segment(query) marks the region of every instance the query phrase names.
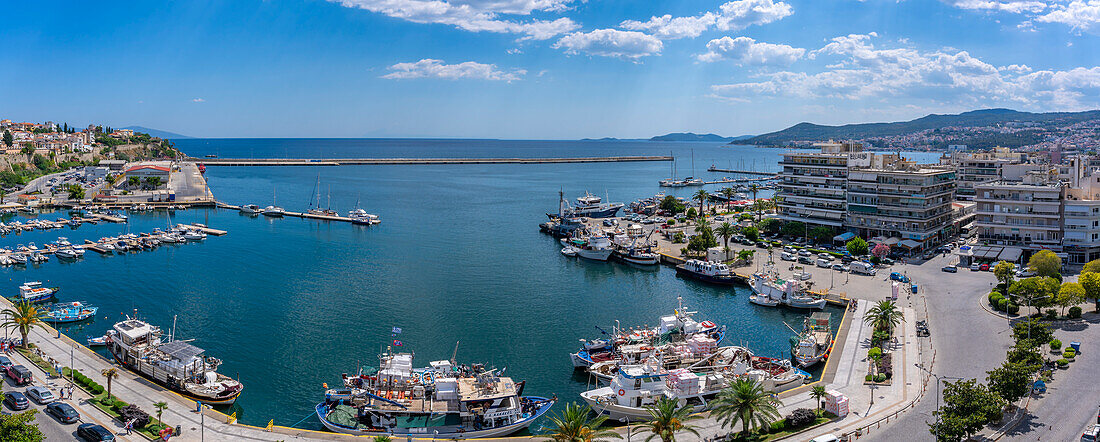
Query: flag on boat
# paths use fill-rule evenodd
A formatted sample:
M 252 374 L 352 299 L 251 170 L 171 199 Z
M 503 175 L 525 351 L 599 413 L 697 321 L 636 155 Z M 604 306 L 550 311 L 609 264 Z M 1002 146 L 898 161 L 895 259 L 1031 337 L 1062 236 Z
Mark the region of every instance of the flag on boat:
M 402 329 L 399 327 L 393 327 L 392 329 L 392 333 L 394 334 L 398 334 L 402 333 Z
M 393 340 L 393 345 L 396 346 L 401 346 L 403 345 L 402 341 L 398 340 L 394 339 L 396 340 Z

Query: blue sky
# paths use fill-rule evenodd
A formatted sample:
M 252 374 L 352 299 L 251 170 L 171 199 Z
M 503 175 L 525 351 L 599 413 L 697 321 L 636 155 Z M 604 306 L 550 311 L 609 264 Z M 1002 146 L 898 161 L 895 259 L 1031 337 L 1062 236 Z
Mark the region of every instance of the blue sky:
M 0 42 L 0 116 L 20 120 L 145 126 L 199 137 L 427 137 L 565 139 L 588 137 L 645 137 L 675 131 L 712 132 L 727 135 L 766 133 L 803 121 L 828 124 L 909 119 L 931 113 L 951 113 L 993 106 L 1035 111 L 1094 109 L 1100 106 L 1100 0 L 782 0 L 684 1 L 590 0 L 229 0 L 177 2 L 18 2 L 4 6 Z

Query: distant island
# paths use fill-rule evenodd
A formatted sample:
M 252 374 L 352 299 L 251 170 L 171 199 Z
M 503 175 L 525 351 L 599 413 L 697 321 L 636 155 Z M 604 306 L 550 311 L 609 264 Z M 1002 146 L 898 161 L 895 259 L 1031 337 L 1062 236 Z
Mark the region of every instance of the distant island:
M 597 138 L 585 138 L 580 141 L 647 141 L 670 142 L 733 142 L 754 137 L 751 135 L 746 135 L 735 137 L 725 137 L 711 133 L 705 134 L 699 134 L 688 132 L 684 133 L 671 133 L 654 137 L 647 139 L 623 139 L 611 137 Z
M 1064 130 L 1070 125 L 1092 120 L 1100 120 L 1100 111 L 1031 113 L 1007 109 L 984 109 L 954 114 L 932 114 L 909 121 L 882 123 L 868 123 L 831 126 L 803 122 L 782 130 L 753 137 L 736 143 L 763 146 L 804 146 L 816 142 L 831 140 L 855 140 L 878 145 L 900 148 L 913 148 L 942 149 L 951 144 L 967 145 L 973 148 L 982 148 L 995 146 L 1016 147 L 1036 145 L 1045 142 L 1053 132 Z
M 183 135 L 171 132 L 138 126 L 128 126 L 121 129 L 127 129 L 136 132 L 146 133 L 153 137 L 164 139 L 188 139 L 193 137 Z

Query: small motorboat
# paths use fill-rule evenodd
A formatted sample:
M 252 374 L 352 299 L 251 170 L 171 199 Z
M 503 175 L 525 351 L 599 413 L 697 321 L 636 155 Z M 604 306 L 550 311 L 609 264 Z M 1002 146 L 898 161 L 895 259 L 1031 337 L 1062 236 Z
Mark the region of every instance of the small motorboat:
M 573 257 L 577 256 L 577 249 L 571 246 L 567 246 L 561 249 L 561 254 L 568 257 Z
M 82 302 L 72 302 L 55 304 L 49 307 L 48 311 L 43 318 L 43 321 L 51 323 L 68 323 L 80 321 L 94 317 L 99 308 L 97 307 L 88 305 Z
M 107 340 L 106 335 L 98 337 L 88 337 L 86 342 L 89 347 L 102 346 L 106 346 Z

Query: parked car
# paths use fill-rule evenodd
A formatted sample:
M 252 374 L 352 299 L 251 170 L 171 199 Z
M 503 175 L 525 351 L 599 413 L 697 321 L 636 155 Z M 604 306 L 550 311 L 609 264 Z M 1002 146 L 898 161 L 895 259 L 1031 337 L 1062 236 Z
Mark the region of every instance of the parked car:
M 1019 278 L 1026 278 L 1036 276 L 1035 272 L 1029 269 L 1025 268 L 1020 268 L 1022 269 L 1018 269 L 1015 273 L 1015 276 Z
M 810 441 L 812 442 L 837 442 L 841 439 L 835 435 L 830 433 L 816 437 Z
M 1094 424 L 1085 429 L 1081 437 L 1080 441 L 1095 442 L 1100 436 L 1100 425 Z
M 980 269 L 981 264 L 976 262 L 974 262 L 969 267 L 971 271 L 979 271 Z
M 936 253 L 933 251 L 929 250 L 922 255 L 922 259 L 927 260 L 929 260 L 935 257 Z
M 792 253 L 784 252 L 781 255 L 781 260 L 788 261 L 796 261 L 797 259 L 796 255 Z
M 799 263 L 809 265 L 813 265 L 814 263 L 813 259 L 810 258 L 806 256 L 801 256 L 797 259 Z
M 16 391 L 7 392 L 4 398 L 3 403 L 13 410 L 26 410 L 29 406 L 29 400 L 21 392 Z
M 840 263 L 836 263 L 831 266 L 832 269 L 835 270 L 841 271 L 845 271 L 845 267 L 844 265 Z
M 833 263 L 829 260 L 823 259 L 818 259 L 815 264 L 819 267 L 829 269 L 827 268 L 831 268 L 832 264 Z
M 783 247 L 783 251 L 789 253 L 796 253 L 796 249 L 788 245 Z
M 8 367 L 13 365 L 13 363 L 9 357 L 0 355 L 0 370 L 6 370 Z
M 52 392 L 47 387 L 41 386 L 32 386 L 25 389 L 25 395 L 40 404 L 46 404 L 54 401 L 56 398 Z
M 799 250 L 798 255 L 804 257 L 809 257 L 813 255 L 809 250 L 803 249 L 801 250 Z
M 77 427 L 77 435 L 86 440 L 95 442 L 106 441 L 114 441 L 115 439 L 114 434 L 104 427 L 97 424 L 85 423 Z
M 719 216 L 715 216 L 714 219 L 715 221 L 722 222 L 726 220 L 724 216 L 718 215 Z
M 943 267 L 940 269 L 944 272 L 953 273 L 957 273 L 958 269 L 957 265 L 948 265 Z
M 981 271 L 990 271 L 991 269 L 991 268 L 990 264 L 986 263 L 984 264 L 982 264 L 979 269 Z
M 52 402 L 45 407 L 45 412 L 52 415 L 63 423 L 73 423 L 79 420 L 80 416 L 78 412 L 69 404 L 62 402 Z
M 759 241 L 755 243 L 755 244 L 757 248 L 766 249 L 769 245 L 769 244 L 762 241 Z
M 882 264 L 890 266 L 896 263 L 895 262 L 893 259 L 892 259 L 888 257 L 886 258 L 882 258 L 880 261 Z
M 845 255 L 840 258 L 842 262 L 846 264 L 852 262 L 856 259 L 849 255 Z
M 6 368 L 6 375 L 14 381 L 16 385 L 26 385 L 31 383 L 33 379 L 31 371 L 22 365 L 13 365 Z
M 909 281 L 908 277 L 898 272 L 892 272 L 889 276 L 889 280 L 899 281 L 904 283 Z

